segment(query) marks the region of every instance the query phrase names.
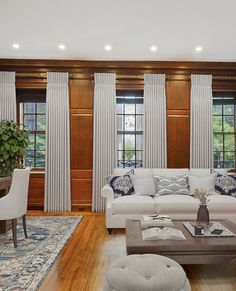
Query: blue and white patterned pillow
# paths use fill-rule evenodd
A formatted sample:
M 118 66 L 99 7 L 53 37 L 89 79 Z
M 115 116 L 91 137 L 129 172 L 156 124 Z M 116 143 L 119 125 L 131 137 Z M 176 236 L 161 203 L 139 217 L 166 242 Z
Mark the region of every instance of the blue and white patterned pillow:
M 225 175 L 218 174 L 216 179 L 215 186 L 215 191 L 220 194 L 223 195 L 227 195 L 236 196 L 236 176 L 232 176 L 228 175 L 224 176 Z
M 130 176 L 134 174 L 134 170 L 132 169 L 125 174 L 121 176 L 111 176 L 109 180 L 109 184 L 112 188 L 114 192 L 114 198 L 117 198 L 122 196 L 131 195 L 135 192 L 132 180 Z

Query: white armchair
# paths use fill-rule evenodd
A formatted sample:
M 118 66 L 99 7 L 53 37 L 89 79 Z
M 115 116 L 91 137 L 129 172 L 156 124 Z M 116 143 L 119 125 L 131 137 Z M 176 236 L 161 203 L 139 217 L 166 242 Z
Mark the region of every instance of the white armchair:
M 22 217 L 23 226 L 24 230 L 25 237 L 27 238 L 26 223 L 26 218 L 25 216 L 27 209 L 29 180 L 30 170 L 29 168 L 25 169 L 15 169 L 13 173 L 12 182 L 10 190 L 8 194 L 0 199 L 0 220 L 12 220 L 12 229 L 13 235 L 14 247 L 17 247 L 17 234 L 16 230 L 17 220 L 18 217 Z

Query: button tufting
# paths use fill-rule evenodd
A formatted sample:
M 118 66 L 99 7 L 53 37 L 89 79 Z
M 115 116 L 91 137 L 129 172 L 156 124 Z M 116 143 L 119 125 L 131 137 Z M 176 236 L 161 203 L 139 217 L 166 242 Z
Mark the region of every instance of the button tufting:
M 167 268 L 170 268 L 169 264 L 168 266 L 167 264 Z
M 147 275 L 146 280 L 149 280 L 152 279 L 148 276 Z

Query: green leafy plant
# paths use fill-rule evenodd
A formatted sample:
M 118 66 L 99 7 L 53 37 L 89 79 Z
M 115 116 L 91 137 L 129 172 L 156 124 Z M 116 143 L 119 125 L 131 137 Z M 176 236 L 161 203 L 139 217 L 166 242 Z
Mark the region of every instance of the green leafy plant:
M 19 125 L 12 121 L 2 120 L 0 123 L 0 176 L 6 176 L 11 175 L 15 168 L 21 168 L 23 163 L 23 158 L 26 154 L 26 150 L 28 147 L 28 137 L 26 131 L 25 133 L 24 125 Z

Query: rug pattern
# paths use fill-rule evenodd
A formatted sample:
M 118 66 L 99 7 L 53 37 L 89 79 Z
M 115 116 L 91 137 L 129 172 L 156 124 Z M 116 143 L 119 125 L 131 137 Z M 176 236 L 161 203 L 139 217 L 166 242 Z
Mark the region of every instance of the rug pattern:
M 18 245 L 16 249 L 13 247 L 12 234 L 10 229 L 7 234 L 0 234 L 0 291 L 17 290 L 25 290 L 32 291 L 37 289 L 67 242 L 70 238 L 82 218 L 77 216 L 44 216 L 42 217 L 27 217 L 27 226 L 28 238 L 25 240 L 21 222 L 17 227 Z

